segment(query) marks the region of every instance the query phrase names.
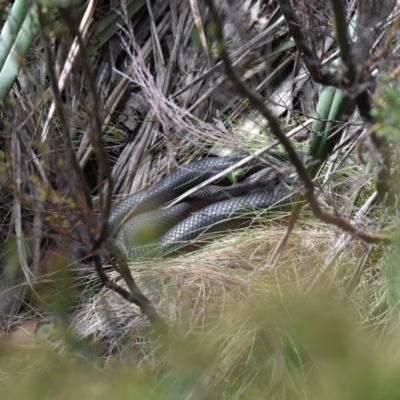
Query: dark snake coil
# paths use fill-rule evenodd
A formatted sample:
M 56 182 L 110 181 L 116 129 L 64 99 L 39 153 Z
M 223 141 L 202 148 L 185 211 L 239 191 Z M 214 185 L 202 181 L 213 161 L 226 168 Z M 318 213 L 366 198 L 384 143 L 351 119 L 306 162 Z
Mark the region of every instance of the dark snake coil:
M 269 159 L 271 165 L 260 170 L 261 166 L 257 160 L 253 160 L 244 167 L 250 175 L 242 182 L 228 186 L 209 185 L 201 189 L 183 201 L 170 208 L 158 208 L 166 203 L 184 193 L 191 188 L 239 161 L 241 157 L 231 158 L 210 158 L 179 167 L 157 183 L 132 195 L 114 206 L 109 219 L 110 230 L 117 235 L 117 243 L 129 258 L 157 257 L 176 254 L 181 251 L 190 251 L 198 248 L 206 234 L 215 233 L 237 228 L 252 220 L 250 210 L 275 208 L 291 202 L 291 189 L 285 186 L 282 177 L 276 172 L 283 167 L 277 160 Z

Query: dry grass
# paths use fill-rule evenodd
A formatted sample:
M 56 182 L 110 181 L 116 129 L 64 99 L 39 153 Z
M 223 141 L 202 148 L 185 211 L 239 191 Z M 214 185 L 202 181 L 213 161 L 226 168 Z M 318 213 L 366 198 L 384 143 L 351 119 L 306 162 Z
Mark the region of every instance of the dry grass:
M 104 289 L 95 294 L 92 288 L 82 295 L 80 304 L 70 316 L 68 330 L 55 321 L 41 323 L 36 338 L 34 354 L 37 371 L 27 368 L 17 376 L 53 376 L 54 372 L 48 362 L 60 362 L 69 378 L 79 381 L 82 373 L 86 383 L 95 382 L 102 370 L 101 386 L 106 394 L 113 386 L 113 379 L 121 380 L 122 385 L 129 381 L 124 372 L 127 367 L 140 382 L 144 373 L 144 389 L 134 384 L 127 393 L 150 392 L 155 396 L 161 391 L 161 398 L 204 398 L 254 399 L 276 389 L 276 399 L 317 399 L 328 394 L 323 382 L 329 385 L 339 384 L 335 362 L 354 376 L 356 368 L 349 370 L 348 364 L 360 362 L 374 380 L 377 368 L 396 368 L 398 351 L 393 340 L 398 330 L 386 291 L 384 252 L 378 248 L 373 251 L 359 283 L 350 296 L 346 294 L 347 287 L 365 249 L 358 241 L 351 241 L 311 294 L 307 294 L 310 285 L 332 250 L 341 233 L 305 217 L 297 226 L 275 270 L 271 270 L 268 259 L 286 229 L 282 220 L 264 221 L 263 225 L 232 233 L 194 253 L 171 259 L 132 262 L 130 266 L 137 283 L 173 329 L 168 337 L 157 337 L 137 307 L 128 303 L 116 294 Z M 89 398 L 96 397 L 83 383 L 73 389 L 60 383 L 67 394 L 86 393 Z M 81 357 L 89 362 L 84 373 L 79 366 Z M 363 359 L 367 350 L 374 355 L 370 360 Z M 120 279 L 116 273 L 110 273 L 114 279 Z M 123 395 L 113 391 L 115 396 Z
M 197 252 L 173 259 L 132 262 L 130 268 L 138 284 L 173 329 L 169 338 L 156 337 L 138 308 L 110 291 L 89 286 L 82 294 L 75 281 L 56 279 L 50 274 L 41 277 L 41 282 L 54 286 L 47 296 L 35 291 L 24 315 L 7 320 L 7 327 L 39 320 L 34 336 L 32 354 L 27 349 L 0 362 L 5 398 L 53 398 L 59 395 L 48 382 L 56 378 L 55 388 L 67 398 L 132 398 L 132 393 L 144 398 L 228 399 L 269 398 L 268 392 L 278 388 L 276 399 L 338 399 L 350 390 L 346 378 L 366 389 L 347 398 L 367 398 L 373 382 L 381 383 L 381 370 L 390 378 L 399 366 L 397 310 L 389 298 L 386 277 L 386 248 L 373 247 L 359 279 L 350 291 L 349 285 L 368 247 L 357 241 L 349 241 L 338 253 L 336 259 L 316 281 L 342 232 L 315 221 L 306 213 L 296 227 L 275 269 L 271 269 L 271 255 L 285 231 L 285 220 L 264 221 L 262 225 L 230 234 Z M 202 41 L 212 26 L 203 2 L 156 1 L 152 5 L 152 17 L 144 5 L 132 18 L 132 33 L 126 26 L 97 46 L 92 39 L 106 29 L 100 23 L 115 13 L 107 2 L 99 2 L 94 17 L 95 30 L 88 43 L 96 49 L 89 57 L 100 98 L 98 113 L 102 120 L 106 150 L 111 162 L 115 196 L 124 196 L 161 178 L 177 162 L 182 163 L 207 155 L 227 155 L 234 152 L 249 153 L 272 142 L 266 123 L 233 93 L 212 46 L 205 50 Z M 32 245 L 32 255 L 19 254 L 23 266 L 32 258 L 35 272 L 45 240 L 80 239 L 79 232 L 67 233 L 46 222 L 47 215 L 65 215 L 77 185 L 58 163 L 65 157 L 58 119 L 50 118 L 49 105 L 41 100 L 48 87 L 43 41 L 40 37 L 35 43 L 34 56 L 21 72 L 21 88 L 15 87 L 5 113 L 21 172 L 23 205 L 13 198 L 12 191 L 2 198 L 1 218 L 5 227 L 20 226 Z M 296 132 L 292 144 L 304 154 L 311 127 L 306 119 L 313 114 L 319 89 L 299 64 L 276 2 L 241 1 L 221 1 L 231 59 L 243 73 L 244 80 L 267 100 L 286 131 Z M 342 139 L 350 142 L 334 154 L 316 181 L 323 187 L 321 202 L 333 212 L 337 211 L 351 218 L 373 192 L 374 166 L 361 164 L 352 147 L 362 128 L 357 114 Z M 92 103 L 83 67 L 86 61 L 78 57 L 75 69 L 66 82 L 64 110 L 77 156 L 95 197 L 105 190 L 93 148 Z M 311 30 L 330 34 L 316 36 L 315 50 L 324 62 L 336 52 L 328 16 L 309 21 Z M 66 61 L 63 47 L 70 48 L 71 32 L 51 28 L 53 57 L 61 70 Z M 390 228 L 382 209 L 366 220 L 370 229 Z M 50 197 L 38 202 L 49 180 L 56 199 L 66 199 L 65 204 Z M 41 127 L 49 120 L 49 142 L 43 145 Z M 83 6 L 74 16 L 78 21 L 85 10 Z M 41 171 L 37 159 L 49 168 Z M 69 299 L 74 307 L 66 311 Z M 365 159 L 373 154 L 366 148 Z M 120 282 L 116 272 L 109 275 Z M 35 81 L 31 77 L 44 70 Z M 33 228 L 42 228 L 40 236 Z M 287 44 L 287 50 L 276 51 Z
M 335 242 L 337 234 L 330 228 L 311 223 L 303 223 L 292 234 L 288 245 L 276 269 L 272 272 L 268 259 L 284 232 L 284 227 L 277 222 L 269 222 L 264 226 L 233 233 L 192 254 L 171 259 L 131 263 L 131 269 L 135 279 L 169 323 L 186 325 L 187 333 L 218 330 L 218 321 L 223 320 L 227 309 L 233 305 L 245 301 L 256 302 L 272 293 L 286 292 L 290 288 L 294 295 L 304 293 L 318 269 L 327 257 Z M 71 327 L 82 337 L 90 337 L 96 340 L 107 338 L 123 338 L 135 331 L 135 336 L 146 335 L 146 321 L 135 306 L 127 303 L 117 295 L 103 290 L 84 303 L 71 322 Z M 325 287 L 329 284 L 345 284 L 356 268 L 363 246 L 356 242 L 352 242 L 337 261 L 336 265 L 321 285 Z M 243 327 L 246 331 L 246 320 L 242 320 Z M 212 316 L 213 322 L 210 326 L 209 320 Z M 119 278 L 114 272 L 113 277 Z M 239 330 L 237 335 L 244 333 Z

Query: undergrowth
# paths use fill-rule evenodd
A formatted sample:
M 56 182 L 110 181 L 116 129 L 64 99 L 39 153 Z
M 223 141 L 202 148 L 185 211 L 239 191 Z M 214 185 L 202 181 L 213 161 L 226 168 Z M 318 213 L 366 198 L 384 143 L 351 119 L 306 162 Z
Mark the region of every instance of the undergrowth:
M 155 332 L 137 306 L 101 286 L 95 274 L 76 280 L 59 259 L 50 259 L 50 271 L 34 277 L 30 265 L 39 265 L 51 243 L 81 237 L 65 228 L 88 216 L 86 207 L 75 208 L 82 189 L 66 166 L 65 142 L 71 136 L 74 154 L 96 200 L 104 193 L 101 159 L 97 159 L 93 138 L 98 134 L 110 164 L 114 200 L 161 178 L 176 165 L 210 155 L 248 154 L 268 145 L 285 159 L 282 146 L 274 143 L 265 120 L 250 109 L 248 102 L 237 96 L 220 66 L 210 34 L 216 29 L 203 2 L 167 2 L 157 0 L 150 2 L 129 2 L 129 22 L 121 29 L 123 10 L 115 2 L 99 1 L 68 9 L 78 22 L 89 4 L 94 4 L 94 23 L 81 38 L 91 46 L 89 59 L 78 56 L 61 97 L 66 117 L 66 136 L 60 136 L 63 126 L 60 116 L 50 117 L 49 108 L 53 98 L 43 101 L 44 93 L 49 92 L 49 67 L 43 55 L 48 51 L 59 69 L 66 65 L 73 35 L 69 25 L 50 24 L 41 30 L 48 35 L 49 49 L 42 37 L 36 38 L 29 60 L 20 70 L 22 77 L 5 102 L 0 170 L 2 182 L 2 228 L 7 239 L 2 247 L 4 265 L 14 270 L 25 262 L 25 286 L 29 286 L 31 297 L 21 295 L 22 313 L 3 317 L 0 347 L 0 397 L 6 399 L 231 399 L 352 399 L 399 399 L 400 277 L 398 265 L 400 237 L 389 248 L 352 239 L 340 230 L 316 220 L 306 206 L 276 266 L 272 256 L 286 230 L 288 215 L 256 216 L 254 226 L 221 237 L 195 253 L 171 259 L 131 261 L 129 266 L 137 283 L 170 327 L 170 331 Z M 227 41 L 231 58 L 249 86 L 256 88 L 280 119 L 281 126 L 305 164 L 315 101 L 321 88 L 307 75 L 276 2 L 224 2 Z M 357 141 L 363 131 L 358 115 L 352 117 L 328 162 L 323 165 L 315 181 L 318 198 L 323 208 L 352 219 L 374 195 L 377 158 L 374 147 Z M 305 30 L 321 64 L 338 55 L 330 12 L 322 7 L 308 8 L 301 1 Z M 398 89 L 393 77 L 382 80 L 374 115 L 383 134 L 398 142 Z M 398 216 L 382 204 L 360 221 L 361 229 L 394 232 Z M 90 93 L 85 68 L 92 71 L 99 97 L 99 109 L 93 110 L 94 93 Z M 22 251 L 9 236 L 12 230 L 23 230 L 29 251 Z M 65 218 L 67 203 L 78 215 L 77 220 Z M 106 271 L 114 281 L 124 286 L 119 273 Z M 48 142 L 42 137 L 45 121 L 49 122 Z M 100 117 L 102 125 L 98 132 L 93 129 L 95 117 Z M 385 69 L 377 59 L 368 74 L 374 69 Z M 399 19 L 395 13 L 383 31 Z M 41 71 L 37 80 L 27 79 Z

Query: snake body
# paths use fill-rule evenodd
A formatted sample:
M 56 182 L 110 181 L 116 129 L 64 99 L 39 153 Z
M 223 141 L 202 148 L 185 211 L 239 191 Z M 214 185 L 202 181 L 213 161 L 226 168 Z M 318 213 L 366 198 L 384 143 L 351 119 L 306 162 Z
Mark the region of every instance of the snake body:
M 205 187 L 186 200 L 172 207 L 165 209 L 158 209 L 165 203 L 176 198 L 191 188 L 239 161 L 243 157 L 233 157 L 229 158 L 209 158 L 178 168 L 157 183 L 130 196 L 113 207 L 109 219 L 110 234 L 116 237 L 116 244 L 131 258 L 171 255 L 181 250 L 190 250 L 197 248 L 205 234 L 236 228 L 251 218 L 247 214 L 251 208 L 269 208 L 273 205 L 281 205 L 290 202 L 290 190 L 280 185 L 280 181 L 271 169 L 257 172 L 261 168 L 257 160 L 250 161 L 245 167 L 251 175 L 241 183 L 230 186 L 217 186 L 213 185 Z M 54 249 L 48 252 L 49 262 L 52 266 L 52 254 L 67 259 L 73 263 L 71 269 L 79 276 L 83 276 L 93 271 L 90 259 L 81 243 L 77 243 L 68 248 Z M 4 304 L 0 304 L 0 311 L 8 313 L 19 294 L 14 288 L 9 288 L 9 298 L 3 298 Z M 145 241 L 151 244 L 143 247 L 143 227 L 153 228 L 155 233 Z M 269 159 L 274 164 L 277 160 Z
M 192 251 L 199 248 L 204 242 L 206 234 L 218 233 L 237 228 L 251 221 L 252 217 L 250 212 L 259 209 L 275 209 L 290 203 L 292 199 L 291 190 L 285 187 L 276 188 L 266 187 L 267 188 L 257 190 L 245 195 L 217 202 L 207 206 L 193 213 L 179 222 L 158 238 L 149 243 L 147 246 L 136 245 L 129 240 L 135 236 L 135 229 L 122 231 L 119 237 L 119 243 L 124 246 L 126 252 L 129 258 L 163 257 L 167 255 L 172 255 L 182 252 Z M 189 206 L 186 204 L 181 206 L 185 208 Z
M 236 162 L 241 158 L 222 158 L 218 159 L 210 158 L 179 168 L 153 186 L 136 193 L 117 205 L 112 211 L 110 219 L 110 225 L 113 229 L 123 221 L 127 220 L 118 230 L 117 243 L 130 258 L 136 258 L 162 256 L 175 253 L 179 250 L 189 251 L 197 247 L 199 243 L 198 238 L 206 233 L 218 232 L 234 228 L 251 219 L 247 214 L 250 209 L 259 208 L 264 209 L 276 205 L 288 204 L 291 198 L 289 189 L 282 187 L 280 179 L 273 166 L 268 167 L 252 174 L 242 182 L 229 186 L 218 186 L 212 185 L 204 187 L 185 200 L 170 208 L 153 209 L 166 202 L 173 199 L 217 172 L 224 169 Z M 257 161 L 253 161 L 246 167 L 257 170 Z
M 206 180 L 221 171 L 233 165 L 243 157 L 230 157 L 228 158 L 208 158 L 183 166 L 177 168 L 158 182 L 148 188 L 143 189 L 131 195 L 124 200 L 116 204 L 111 211 L 108 222 L 110 232 L 115 233 L 123 223 L 132 217 L 139 214 L 156 209 L 162 205 L 174 199 L 196 185 Z M 254 167 L 258 161 L 254 160 L 247 164 L 248 169 Z

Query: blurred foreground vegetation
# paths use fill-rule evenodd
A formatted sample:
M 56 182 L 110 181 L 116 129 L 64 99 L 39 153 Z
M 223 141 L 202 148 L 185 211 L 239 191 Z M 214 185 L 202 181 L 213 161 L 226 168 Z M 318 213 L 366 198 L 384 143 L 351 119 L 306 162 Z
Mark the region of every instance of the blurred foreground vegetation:
M 184 324 L 177 323 L 170 334 L 159 339 L 159 345 L 152 358 L 147 360 L 135 353 L 134 331 L 130 340 L 126 338 L 125 349 L 119 349 L 119 355 L 104 357 L 101 343 L 94 345 L 87 341 L 80 341 L 58 324 L 42 329 L 30 339 L 21 332 L 19 339 L 14 333 L 9 342 L 3 342 L 1 350 L 1 394 L 4 399 L 68 399 L 77 398 L 100 399 L 105 398 L 126 399 L 130 398 L 147 399 L 184 398 L 207 399 L 235 398 L 246 399 L 270 398 L 301 399 L 398 399 L 400 395 L 398 376 L 400 367 L 399 346 L 399 319 L 395 312 L 383 324 L 367 324 L 362 320 L 357 306 L 334 290 L 330 294 L 305 297 L 292 285 L 261 297 L 228 303 L 215 321 L 204 321 L 197 331 L 187 335 Z M 216 355 L 225 349 L 230 352 L 229 337 L 239 332 L 244 336 L 236 335 L 237 346 L 248 346 L 238 360 L 231 354 L 226 354 L 226 360 L 235 359 L 235 366 L 225 380 L 217 384 L 207 375 L 214 372 Z M 154 365 L 162 362 L 162 366 L 154 375 Z M 148 340 L 156 340 L 149 332 Z M 217 369 L 224 369 L 223 362 Z M 252 336 L 250 345 L 248 336 Z
M 31 2 L 16 0 L 12 9 L 0 1 L 2 33 L 0 55 L 1 134 L 0 139 L 1 226 L 0 303 L 0 399 L 262 399 L 357 400 L 400 399 L 400 237 L 398 220 L 400 95 L 398 60 L 399 8 L 393 1 L 320 2 L 294 1 L 221 2 L 225 40 L 218 39 L 218 25 L 205 2 L 153 1 L 97 1 Z M 52 248 L 82 241 L 89 250 L 107 251 L 107 237 L 100 227 L 91 229 L 97 215 L 107 215 L 106 196 L 124 196 L 166 175 L 174 166 L 208 155 L 252 154 L 266 145 L 285 153 L 287 149 L 273 135 L 271 119 L 287 135 L 323 210 L 358 227 L 351 237 L 341 225 L 316 218 L 298 195 L 299 213 L 257 216 L 255 228 L 232 233 L 194 254 L 167 260 L 131 261 L 128 270 L 171 330 L 154 330 L 138 306 L 102 286 L 96 273 L 80 281 L 70 275 L 67 259 L 46 257 Z M 248 99 L 233 92 L 234 82 L 221 66 L 225 48 L 243 80 L 272 111 L 270 120 Z M 273 257 L 289 222 L 297 221 L 279 260 Z M 281 12 L 291 3 L 301 24 L 286 24 L 293 15 Z M 118 272 L 107 271 L 111 280 L 127 288 Z M 77 44 L 82 47 L 71 65 L 68 55 Z M 307 65 L 304 49 L 306 43 L 315 62 Z M 327 80 L 320 83 L 312 68 L 320 68 Z M 346 43 L 353 48 L 350 60 Z

